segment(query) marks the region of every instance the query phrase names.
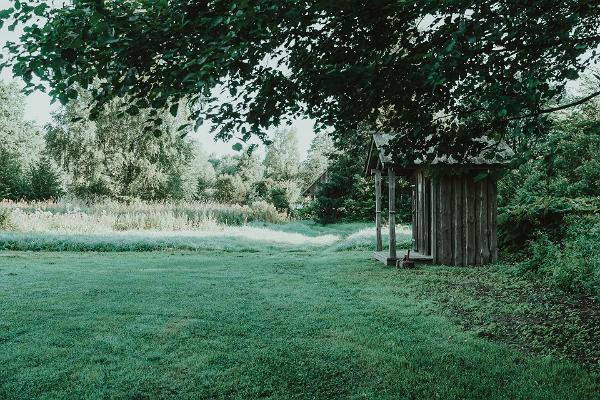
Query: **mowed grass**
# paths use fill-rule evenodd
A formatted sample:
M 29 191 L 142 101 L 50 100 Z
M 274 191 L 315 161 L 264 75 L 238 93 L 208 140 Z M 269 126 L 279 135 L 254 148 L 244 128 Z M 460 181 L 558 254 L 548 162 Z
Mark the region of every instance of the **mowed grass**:
M 389 269 L 369 259 L 369 252 L 282 246 L 241 253 L 210 250 L 166 252 L 88 253 L 0 252 L 0 398 L 15 399 L 49 398 L 108 398 L 141 399 L 170 398 L 262 398 L 482 399 L 597 399 L 599 394 L 598 375 L 580 365 L 550 357 L 531 356 L 463 330 L 440 313 L 415 287 L 423 274 L 412 271 Z

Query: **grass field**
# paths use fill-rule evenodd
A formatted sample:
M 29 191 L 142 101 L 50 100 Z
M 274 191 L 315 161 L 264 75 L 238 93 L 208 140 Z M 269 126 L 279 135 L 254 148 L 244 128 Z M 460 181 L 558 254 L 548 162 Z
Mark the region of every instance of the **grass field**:
M 360 226 L 321 227 L 301 225 L 279 226 L 280 231 L 316 238 L 325 235 L 340 235 L 337 243 L 255 243 L 247 242 L 240 252 L 231 248 L 140 252 L 0 252 L 0 399 L 59 398 L 114 398 L 137 399 L 172 398 L 279 398 L 504 399 L 598 399 L 600 375 L 594 364 L 569 360 L 564 354 L 524 349 L 518 345 L 518 334 L 493 337 L 488 315 L 503 312 L 519 313 L 537 307 L 524 296 L 517 303 L 512 292 L 528 292 L 528 282 L 507 283 L 495 267 L 472 269 L 465 268 L 421 267 L 416 270 L 391 270 L 369 259 L 369 253 L 358 246 L 343 246 Z M 484 291 L 488 298 L 475 296 L 483 279 L 510 298 L 505 300 L 493 290 Z M 591 340 L 600 338 L 591 327 Z M 471 320 L 469 327 L 460 321 Z

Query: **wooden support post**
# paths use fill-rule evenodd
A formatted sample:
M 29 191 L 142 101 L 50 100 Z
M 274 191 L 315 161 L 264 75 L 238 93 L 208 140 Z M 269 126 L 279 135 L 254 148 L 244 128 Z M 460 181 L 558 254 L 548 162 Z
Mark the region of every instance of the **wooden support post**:
M 412 222 L 411 226 L 412 236 L 412 248 L 414 252 L 418 252 L 418 245 L 417 222 L 417 209 L 418 205 L 417 196 L 416 184 L 412 184 Z
M 452 181 L 453 187 L 453 194 L 452 227 L 453 231 L 452 235 L 453 241 L 453 265 L 465 265 L 463 251 L 464 253 L 464 238 L 463 219 L 464 201 L 463 197 L 464 189 L 463 191 L 464 177 L 462 176 L 455 176 Z
M 423 230 L 424 234 L 423 241 L 424 239 L 423 248 L 420 254 L 425 255 L 431 255 L 431 229 L 432 231 L 431 222 L 431 178 L 428 177 L 424 179 L 423 187 L 424 193 L 424 200 L 423 204 L 424 212 L 424 228 Z
M 440 177 L 440 211 L 439 215 L 440 221 L 440 231 L 438 232 L 440 236 L 440 251 L 438 255 L 438 261 L 442 264 L 449 265 L 453 263 L 452 250 L 452 177 Z
M 378 170 L 374 170 L 375 178 L 375 207 L 376 213 L 375 217 L 376 231 L 376 251 L 382 251 L 382 244 L 381 221 L 381 194 L 382 190 L 381 185 L 381 170 L 376 169 Z
M 465 228 L 465 248 L 464 252 L 467 265 L 475 265 L 477 262 L 477 232 L 478 230 L 476 224 L 476 205 L 477 201 L 476 188 L 476 183 L 474 183 L 473 178 L 469 177 L 465 182 L 465 189 L 464 193 L 465 203 L 464 230 Z
M 490 215 L 489 219 L 490 229 L 490 244 L 491 258 L 491 262 L 495 263 L 498 259 L 497 232 L 497 184 L 495 180 L 490 179 L 490 185 L 488 195 L 490 199 L 490 210 L 489 208 Z
M 422 171 L 417 171 L 415 176 L 416 194 L 417 194 L 416 199 L 417 203 L 416 212 L 416 224 L 414 227 L 417 233 L 417 242 L 416 251 L 421 252 L 423 251 L 422 245 L 423 233 L 422 219 L 423 207 L 423 200 L 422 175 Z
M 394 170 L 390 166 L 388 169 L 389 201 L 389 259 L 396 259 L 396 245 L 395 222 L 396 203 L 395 200 L 395 184 L 396 179 Z
M 488 196 L 488 177 L 487 179 L 480 182 L 480 193 L 479 197 L 480 201 L 479 228 L 480 247 L 479 251 L 481 264 L 486 264 L 490 263 L 489 232 L 489 224 L 488 219 L 489 213 L 488 209 L 489 205 Z
M 439 238 L 439 177 L 432 177 L 430 181 L 431 183 L 431 248 L 431 252 L 433 263 L 439 263 L 439 244 L 438 246 Z

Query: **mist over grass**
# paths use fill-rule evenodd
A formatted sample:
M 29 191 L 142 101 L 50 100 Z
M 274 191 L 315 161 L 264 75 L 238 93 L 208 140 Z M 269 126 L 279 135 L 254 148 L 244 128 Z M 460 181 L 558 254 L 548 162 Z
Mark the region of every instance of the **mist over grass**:
M 375 243 L 375 226 L 369 226 L 352 233 L 336 244 L 334 247 L 336 251 L 353 250 L 370 250 L 374 249 Z M 396 247 L 399 249 L 410 249 L 412 246 L 412 233 L 410 225 L 396 225 Z M 389 236 L 387 230 L 382 229 L 382 239 L 383 249 L 389 249 Z
M 311 221 L 289 221 L 286 216 L 261 205 L 250 207 L 212 203 L 141 203 L 125 204 L 108 202 L 90 205 L 61 201 L 36 203 L 16 202 L 0 202 L 0 215 L 4 215 L 4 219 L 0 219 L 0 250 L 45 251 L 97 251 L 101 252 L 122 251 L 206 250 L 257 251 L 275 246 L 316 248 L 327 248 L 333 251 L 360 250 L 373 250 L 375 241 L 375 230 L 372 223 L 349 223 L 324 225 Z M 409 248 L 411 243 L 410 226 L 398 225 L 397 230 L 397 240 L 399 248 Z M 384 228 L 383 237 L 384 245 L 387 241 L 387 232 Z
M 180 250 L 208 250 L 247 251 L 268 249 L 274 246 L 303 246 L 309 248 L 319 246 L 329 246 L 338 241 L 339 237 L 334 235 L 308 236 L 298 233 L 276 231 L 265 228 L 241 227 L 216 227 L 206 231 L 149 231 L 79 234 L 60 234 L 32 232 L 16 232 L 0 233 L 0 250 L 43 251 L 149 251 Z
M 234 227 L 216 226 L 204 231 L 138 231 L 103 233 L 67 234 L 63 233 L 25 232 L 0 232 L 0 250 L 37 251 L 92 251 L 105 252 L 128 251 L 203 250 L 244 251 L 259 251 L 282 247 L 291 248 L 313 249 L 318 247 L 338 251 L 361 250 L 373 250 L 375 241 L 375 233 L 373 228 L 364 228 L 351 234 L 342 232 L 316 235 L 311 222 L 296 221 L 293 225 L 298 231 L 284 231 L 281 224 L 261 227 L 247 226 Z M 408 248 L 410 244 L 410 234 L 399 233 L 398 248 Z

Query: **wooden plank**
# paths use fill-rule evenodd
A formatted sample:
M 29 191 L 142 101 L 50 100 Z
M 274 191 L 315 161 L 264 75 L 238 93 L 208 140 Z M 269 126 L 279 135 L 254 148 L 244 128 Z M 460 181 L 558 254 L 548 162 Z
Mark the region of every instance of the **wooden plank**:
M 424 224 L 423 233 L 423 247 L 421 253 L 425 255 L 431 255 L 431 187 L 430 178 L 424 178 L 423 186 L 424 196 L 423 209 L 424 207 L 423 218 L 423 226 Z
M 422 253 L 411 251 L 410 254 L 410 260 L 411 260 L 417 263 L 430 263 L 432 262 L 432 258 L 431 256 L 423 255 Z M 407 250 L 402 250 L 402 249 L 398 251 L 398 262 L 402 262 L 401 261 L 407 253 Z
M 482 196 L 484 203 L 481 205 L 483 206 L 482 213 L 482 224 L 481 222 L 482 230 L 482 242 L 481 246 L 482 250 L 482 259 L 484 264 L 487 264 L 491 262 L 490 239 L 490 224 L 489 211 L 490 207 L 489 196 L 489 182 L 490 178 L 486 178 L 484 182 L 482 182 Z
M 440 179 L 440 211 L 439 215 L 440 219 L 440 252 L 439 263 L 448 265 L 452 263 L 452 228 L 451 223 L 452 191 L 451 178 L 445 177 Z
M 381 179 L 382 179 L 380 170 L 374 170 L 375 178 L 375 209 L 376 241 L 376 251 L 382 251 L 382 236 L 381 227 L 382 223 L 381 218 Z
M 489 198 L 489 216 L 490 242 L 491 262 L 495 263 L 498 259 L 497 231 L 497 184 L 495 180 L 490 179 L 489 182 L 488 196 Z
M 427 208 L 428 210 L 427 203 L 427 198 L 426 179 L 423 174 L 422 181 L 422 244 L 419 252 L 424 255 L 427 251 Z
M 453 254 L 453 265 L 464 265 L 463 249 L 464 247 L 462 238 L 463 236 L 463 217 L 462 219 L 464 205 L 462 196 L 463 194 L 462 186 L 463 178 L 458 176 L 452 178 L 453 190 L 453 199 L 452 222 L 453 232 L 452 236 Z
M 465 257 L 467 265 L 476 265 L 476 226 L 475 222 L 476 198 L 476 191 L 475 193 L 476 186 L 471 177 L 465 177 L 464 191 L 465 201 L 465 221 L 464 225 L 465 231 Z
M 478 261 L 478 265 L 485 264 L 490 262 L 489 239 L 488 212 L 488 203 L 487 188 L 488 184 L 487 179 L 478 182 L 478 211 L 477 215 L 478 223 L 478 255 L 479 253 Z
M 470 178 L 466 175 L 462 175 L 461 180 L 460 187 L 462 200 L 461 221 L 462 226 L 461 247 L 462 256 L 463 260 L 462 265 L 468 265 L 467 258 L 466 248 L 467 238 L 466 217 L 467 211 L 467 206 L 466 191 L 465 186 L 468 182 Z
M 407 250 L 400 250 L 398 253 L 398 257 L 393 259 L 389 257 L 388 251 L 379 251 L 381 252 L 374 251 L 373 254 L 374 259 L 383 263 L 388 266 L 396 266 L 397 262 L 401 262 L 402 258 L 407 254 Z M 411 260 L 417 263 L 432 263 L 432 257 L 420 254 L 411 250 L 410 255 Z
M 388 253 L 386 252 L 382 252 L 376 251 L 372 253 L 375 259 L 382 262 L 387 263 Z
M 396 177 L 393 168 L 389 167 L 388 169 L 389 201 L 389 258 L 394 259 L 396 258 L 396 245 L 395 222 L 395 214 L 396 210 L 395 191 Z
M 475 238 L 476 236 L 475 245 L 475 250 L 476 258 L 475 265 L 482 265 L 481 250 L 481 206 L 482 200 L 481 181 L 475 183 L 475 191 L 476 195 L 475 202 Z
M 425 180 L 423 172 L 421 172 L 421 185 L 420 190 L 421 188 L 420 205 L 420 241 L 419 252 L 424 253 L 426 245 L 426 241 L 425 237 L 426 233 L 425 212 L 426 212 L 425 199 Z
M 373 255 L 376 260 L 380 261 L 386 265 L 387 266 L 395 266 L 396 264 L 397 259 L 395 258 L 390 258 L 388 252 L 386 251 L 381 251 L 379 252 L 375 251 L 374 250 Z
M 423 175 L 421 171 L 417 171 L 415 175 L 415 183 L 417 187 L 417 251 L 422 251 L 423 247 Z
M 412 248 L 414 251 L 418 251 L 418 247 L 417 220 L 416 214 L 417 212 L 417 204 L 416 184 L 412 184 L 412 223 L 411 227 L 412 235 Z
M 433 261 L 433 263 L 438 264 L 438 246 L 437 242 L 438 238 L 438 225 L 439 217 L 438 219 L 439 201 L 439 182 L 438 178 L 432 177 L 431 182 L 431 248 L 431 254 Z

